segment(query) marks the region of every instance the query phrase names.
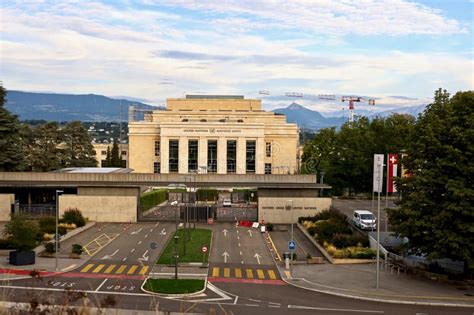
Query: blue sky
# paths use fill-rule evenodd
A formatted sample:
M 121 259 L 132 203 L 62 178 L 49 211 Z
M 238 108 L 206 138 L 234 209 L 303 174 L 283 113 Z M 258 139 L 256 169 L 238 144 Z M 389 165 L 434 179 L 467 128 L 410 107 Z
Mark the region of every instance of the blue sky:
M 435 89 L 442 87 L 451 92 L 473 89 L 474 66 L 473 57 L 473 1 L 448 0 L 427 1 L 380 0 L 248 1 L 242 0 L 226 1 L 185 0 L 165 1 L 87 1 L 1 1 L 0 67 L 3 84 L 8 89 L 65 93 L 96 93 L 110 96 L 123 95 L 143 99 L 152 104 L 162 104 L 167 97 L 182 97 L 185 93 L 222 94 L 243 94 L 248 97 L 263 97 L 266 109 L 287 105 L 294 100 L 284 96 L 288 92 L 304 93 L 297 101 L 313 109 L 328 113 L 339 111 L 342 104 L 318 100 L 317 94 L 358 95 L 377 98 L 377 110 L 429 102 Z M 270 97 L 259 94 L 260 90 L 270 91 Z

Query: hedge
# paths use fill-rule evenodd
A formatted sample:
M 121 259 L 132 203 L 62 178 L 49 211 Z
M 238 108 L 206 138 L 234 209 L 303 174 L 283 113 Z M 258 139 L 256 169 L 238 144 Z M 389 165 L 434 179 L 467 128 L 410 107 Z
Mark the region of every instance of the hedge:
M 167 200 L 167 190 L 165 189 L 159 189 L 157 190 L 151 190 L 153 191 L 143 193 L 140 197 L 140 209 L 141 211 L 145 211 L 150 209 L 155 206 Z
M 199 201 L 213 201 L 217 200 L 218 196 L 218 192 L 217 189 L 198 189 L 197 192 L 197 197 Z

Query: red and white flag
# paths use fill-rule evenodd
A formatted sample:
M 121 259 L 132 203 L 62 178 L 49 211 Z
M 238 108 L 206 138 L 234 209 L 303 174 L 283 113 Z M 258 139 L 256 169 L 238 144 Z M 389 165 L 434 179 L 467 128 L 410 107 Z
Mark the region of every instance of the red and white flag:
M 398 154 L 388 154 L 388 173 L 387 178 L 388 186 L 387 188 L 389 193 L 397 192 L 397 190 L 395 184 L 393 180 L 394 177 L 397 177 L 398 157 Z

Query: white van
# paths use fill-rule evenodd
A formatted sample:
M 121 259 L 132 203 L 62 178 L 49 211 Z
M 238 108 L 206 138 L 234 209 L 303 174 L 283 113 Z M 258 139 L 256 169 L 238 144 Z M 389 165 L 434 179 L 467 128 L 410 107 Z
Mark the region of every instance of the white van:
M 373 213 L 367 210 L 354 210 L 353 216 L 352 220 L 353 220 L 355 226 L 361 229 L 366 230 L 375 230 L 376 228 L 376 218 Z

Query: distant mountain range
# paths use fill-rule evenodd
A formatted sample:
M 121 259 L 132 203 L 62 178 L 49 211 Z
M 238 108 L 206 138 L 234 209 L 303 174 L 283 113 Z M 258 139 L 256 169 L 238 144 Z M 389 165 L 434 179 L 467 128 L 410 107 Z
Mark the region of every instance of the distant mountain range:
M 122 114 L 122 121 L 128 121 L 128 106 L 133 104 L 136 108 L 150 110 L 160 108 L 142 103 L 125 99 L 114 99 L 102 95 L 88 94 L 81 95 L 25 92 L 9 90 L 7 93 L 7 99 L 6 108 L 22 120 L 72 121 L 74 120 L 85 121 L 119 121 Z

